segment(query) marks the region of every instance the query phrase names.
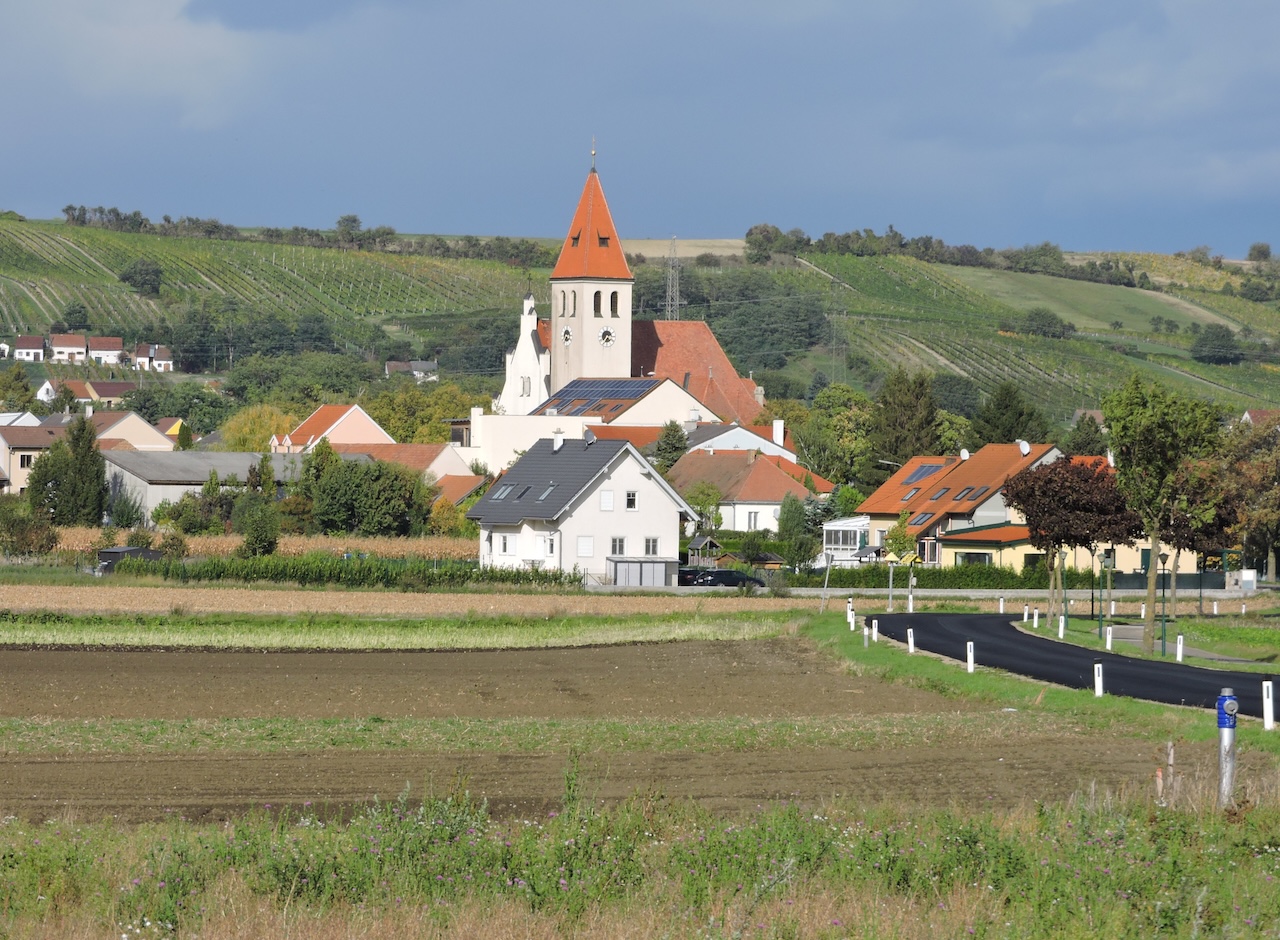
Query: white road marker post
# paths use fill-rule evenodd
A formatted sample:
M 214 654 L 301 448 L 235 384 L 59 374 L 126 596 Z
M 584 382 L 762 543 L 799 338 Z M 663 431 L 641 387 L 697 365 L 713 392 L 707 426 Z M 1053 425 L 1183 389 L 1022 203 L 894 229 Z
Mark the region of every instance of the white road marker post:
M 1230 808 L 1233 801 L 1235 758 L 1235 747 L 1238 701 L 1232 688 L 1223 688 L 1217 700 L 1217 713 L 1220 736 L 1220 748 L 1219 757 L 1220 781 L 1218 805 L 1220 809 Z
M 1095 661 L 1094 666 L 1094 691 L 1095 697 L 1102 697 L 1104 693 L 1103 665 L 1101 661 Z
M 1033 628 L 1038 629 L 1039 612 L 1038 607 L 1034 609 L 1033 618 Z
M 1111 651 L 1113 647 L 1113 627 L 1109 624 L 1106 628 L 1105 642 L 1107 651 Z
M 1116 615 L 1116 603 L 1113 599 L 1110 602 L 1110 616 L 1114 618 Z
M 871 638 L 872 642 L 878 642 L 878 619 L 873 619 L 872 624 Z
M 1273 680 L 1269 679 L 1263 681 L 1262 686 L 1263 716 L 1263 726 L 1265 731 L 1271 731 L 1275 729 L 1275 706 L 1274 697 Z
M 1176 640 L 1176 661 L 1180 663 L 1183 661 L 1184 651 L 1184 635 L 1178 633 Z
M 1212 605 L 1213 609 L 1212 611 L 1214 616 L 1218 616 L 1219 612 L 1218 607 L 1218 601 L 1214 600 Z
M 1028 621 L 1029 617 L 1029 612 L 1030 608 L 1028 604 L 1024 604 L 1023 616 L 1022 619 L 1024 623 Z
M 907 628 L 907 636 L 908 650 L 909 654 L 915 654 L 915 645 L 914 628 Z
M 999 613 L 1003 615 L 1005 612 L 1005 599 L 1002 595 L 999 599 Z
M 1247 612 L 1247 603 L 1242 601 L 1241 608 L 1241 616 L 1245 615 Z
M 968 641 L 966 646 L 967 660 L 967 673 L 974 673 L 975 667 L 974 645 L 973 641 Z
M 1066 615 L 1059 615 L 1058 632 L 1058 639 L 1065 639 L 1065 633 Z
M 1140 618 L 1145 620 L 1146 614 L 1146 605 L 1144 601 L 1140 608 Z

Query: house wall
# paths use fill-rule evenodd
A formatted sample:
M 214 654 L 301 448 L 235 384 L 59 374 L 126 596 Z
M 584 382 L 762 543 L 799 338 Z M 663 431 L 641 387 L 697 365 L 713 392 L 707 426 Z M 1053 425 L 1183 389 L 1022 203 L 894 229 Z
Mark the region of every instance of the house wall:
M 733 450 L 742 450 L 759 451 L 763 454 L 771 456 L 780 456 L 792 461 L 796 461 L 796 454 L 784 447 L 762 437 L 754 432 L 738 426 L 726 426 L 724 432 L 689 449 L 704 451 Z
M 39 362 L 44 361 L 44 350 L 22 349 L 15 349 L 14 354 L 14 359 L 18 361 Z
M 777 530 L 781 502 L 725 502 L 719 507 L 722 518 L 722 528 L 735 531 Z
M 51 360 L 55 362 L 77 363 L 81 363 L 85 361 L 85 351 L 84 347 L 77 347 L 55 346 L 51 350 Z
M 485 415 L 478 409 L 473 409 L 470 420 L 471 430 L 470 446 L 454 446 L 466 466 L 478 459 L 494 472 L 505 469 L 513 463 L 538 440 L 552 437 L 557 428 L 562 431 L 566 439 L 582 439 L 584 430 L 593 425 L 601 423 L 599 418 L 561 415 Z
M 21 494 L 26 488 L 31 471 L 31 466 L 38 457 L 45 453 L 47 449 L 11 448 L 0 443 L 0 462 L 3 466 L 9 481 L 7 492 L 15 494 Z
M 538 350 L 540 345 L 537 339 L 537 317 L 532 296 L 525 298 L 516 347 L 506 357 L 505 383 L 502 391 L 495 403 L 495 412 L 506 415 L 526 415 L 549 397 L 550 369 L 550 352 Z
M 175 447 L 174 441 L 159 431 L 135 413 L 129 413 L 102 434 L 104 436 L 127 440 L 137 451 L 172 451 Z
M 116 350 L 105 351 L 97 350 L 92 353 L 91 357 L 97 364 L 104 365 L 112 365 L 119 364 L 121 359 L 121 352 Z
M 393 443 L 393 439 L 371 418 L 362 412 L 352 409 L 324 434 L 331 444 L 354 444 Z
M 693 396 L 670 380 L 666 380 L 646 396 L 611 420 L 619 425 L 660 426 L 670 421 L 682 422 L 690 420 L 691 413 L 697 412 L 697 421 L 718 423 L 723 419 L 713 413 Z
M 656 474 L 629 457 L 606 473 L 563 514 L 558 525 L 541 522 L 481 529 L 480 541 L 480 564 L 506 568 L 527 567 L 536 561 L 540 566 L 582 570 L 592 581 L 603 582 L 608 576 L 607 558 L 614 555 L 644 558 L 646 538 L 658 538 L 656 559 L 676 560 L 679 552 L 680 516 L 679 509 L 656 479 Z M 627 509 L 627 492 L 636 493 L 635 509 Z M 622 552 L 613 552 L 613 539 L 623 539 Z M 554 553 L 547 546 L 550 538 L 554 538 Z M 611 494 L 612 509 L 604 508 L 610 503 L 605 494 Z M 501 538 L 508 538 L 504 549 Z

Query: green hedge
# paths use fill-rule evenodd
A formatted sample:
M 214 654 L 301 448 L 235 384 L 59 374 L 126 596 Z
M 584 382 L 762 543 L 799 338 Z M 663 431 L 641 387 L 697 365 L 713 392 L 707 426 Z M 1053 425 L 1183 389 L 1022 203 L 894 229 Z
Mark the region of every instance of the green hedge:
M 151 575 L 178 582 L 290 582 L 305 586 L 334 584 L 354 588 L 397 588 L 406 592 L 491 584 L 508 586 L 559 587 L 580 587 L 583 579 L 578 570 L 484 568 L 461 562 L 439 562 L 420 558 L 386 559 L 371 557 L 347 559 L 316 553 L 299 556 L 272 555 L 246 558 L 210 558 L 197 561 L 122 559 L 114 570 L 120 574 Z
M 963 565 L 951 567 L 912 566 L 918 587 L 923 589 L 974 590 L 1048 590 L 1048 572 L 1042 567 L 1030 567 L 1019 571 L 1009 567 L 978 565 Z M 889 587 L 889 569 L 887 565 L 867 565 L 855 568 L 832 568 L 830 574 L 829 586 L 835 588 L 885 589 Z M 1068 589 L 1089 589 L 1093 583 L 1088 571 L 1066 569 L 1066 580 Z M 823 587 L 823 574 L 791 575 L 790 584 L 795 587 Z M 894 588 L 906 589 L 908 581 L 908 571 L 900 565 L 894 572 Z

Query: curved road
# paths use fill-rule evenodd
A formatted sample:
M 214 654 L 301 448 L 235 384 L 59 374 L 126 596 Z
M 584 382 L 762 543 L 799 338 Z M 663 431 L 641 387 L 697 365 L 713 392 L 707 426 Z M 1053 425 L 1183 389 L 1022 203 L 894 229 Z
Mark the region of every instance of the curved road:
M 1262 680 L 1272 677 L 1262 674 L 1209 669 L 1168 662 L 1155 662 L 1077 647 L 1050 637 L 1025 633 L 1015 628 L 1007 616 L 987 614 L 913 614 L 879 615 L 879 632 L 905 644 L 907 627 L 913 628 L 916 647 L 963 662 L 967 660 L 966 643 L 971 640 L 975 643 L 975 663 L 1072 688 L 1094 689 L 1093 670 L 1095 662 L 1102 661 L 1105 693 L 1193 707 L 1214 708 L 1222 687 L 1234 688 L 1242 714 L 1262 717 Z

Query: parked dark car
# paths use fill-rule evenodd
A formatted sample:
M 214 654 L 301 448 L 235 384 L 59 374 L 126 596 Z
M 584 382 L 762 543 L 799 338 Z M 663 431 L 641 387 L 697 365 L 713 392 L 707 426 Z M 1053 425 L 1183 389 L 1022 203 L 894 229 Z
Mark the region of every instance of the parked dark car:
M 718 569 L 705 571 L 694 579 L 693 584 L 697 586 L 714 586 L 737 587 L 748 584 L 758 587 L 765 587 L 764 582 L 758 578 L 733 569 Z
M 698 577 L 710 570 L 700 567 L 681 567 L 678 571 L 678 585 L 683 586 L 688 586 L 693 585 Z

